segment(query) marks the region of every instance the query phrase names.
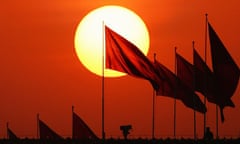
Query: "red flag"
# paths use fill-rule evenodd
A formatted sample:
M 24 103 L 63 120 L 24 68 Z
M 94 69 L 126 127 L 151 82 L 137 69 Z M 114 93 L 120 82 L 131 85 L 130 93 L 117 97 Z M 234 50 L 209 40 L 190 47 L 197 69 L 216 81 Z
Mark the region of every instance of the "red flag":
M 59 135 L 48 126 L 41 120 L 39 118 L 38 121 L 39 127 L 40 139 L 53 139 L 58 140 L 56 139 L 61 139 L 63 138 Z
M 193 90 L 186 85 L 172 72 L 163 65 L 156 61 L 154 62 L 155 66 L 158 72 L 163 75 L 165 79 L 159 82 L 160 87 L 159 88 L 157 91 L 157 95 L 167 96 L 169 97 L 178 99 L 182 101 L 186 106 L 195 110 L 199 112 L 204 113 L 206 112 L 206 108 L 205 106 L 200 99 L 197 94 L 195 94 Z
M 73 112 L 72 115 L 73 124 L 72 125 L 72 138 L 75 139 L 98 139 L 98 138 L 94 133 L 87 125 L 77 114 Z
M 177 69 L 177 75 L 181 81 L 185 83 L 187 86 L 193 90 L 195 89 L 194 86 L 195 85 L 194 82 L 194 69 L 193 65 L 186 60 L 180 55 L 176 53 L 176 57 Z
M 220 108 L 221 116 L 222 123 L 224 120 L 224 116 L 223 109 L 225 106 L 229 106 L 234 107 L 234 105 L 231 99 L 223 96 L 223 95 L 218 92 L 220 87 L 219 87 L 214 74 L 209 68 L 201 57 L 194 48 L 194 57 L 195 75 L 195 86 L 196 90 L 202 93 L 206 97 L 209 102 L 217 104 Z
M 17 139 L 19 139 L 15 133 L 9 128 L 7 126 L 7 133 L 8 139 L 12 140 Z
M 216 76 L 216 80 L 219 87 L 219 94 L 226 98 L 227 99 L 231 97 L 234 93 L 237 87 L 239 80 L 239 76 L 240 72 L 238 67 L 220 39 L 210 24 L 211 23 L 208 23 L 209 33 L 210 45 L 211 49 L 212 63 L 214 74 Z
M 208 101 L 217 104 L 219 104 L 219 101 L 220 97 L 217 97 L 216 91 L 217 89 L 215 79 L 215 77 L 213 73 L 201 57 L 194 48 L 194 54 L 193 54 L 195 73 L 195 89 L 200 92 L 204 95 L 205 95 Z
M 149 80 L 153 87 L 156 89 L 158 88 L 156 81 L 160 76 L 157 76 L 153 64 L 136 46 L 127 40 L 123 37 L 112 30 L 106 26 L 105 25 L 105 29 L 106 49 L 106 68 L 112 69 L 115 70 L 129 74 L 129 75 L 144 79 Z
M 219 89 L 218 84 L 216 80 L 216 78 L 214 74 L 206 64 L 202 58 L 200 56 L 194 48 L 194 65 L 196 69 L 195 73 L 196 89 L 204 95 L 205 95 L 208 101 L 216 104 L 223 108 L 223 107 L 228 106 L 234 106 L 234 105 L 230 98 L 223 97 L 222 95 L 217 92 Z
M 221 112 L 222 112 L 224 107 L 227 106 L 235 107 L 234 103 L 230 99 L 233 95 L 238 85 L 240 72 L 238 67 L 220 39 L 210 24 L 209 22 L 208 24 L 209 32 L 210 46 L 211 48 L 212 64 L 215 78 L 218 90 L 217 95 L 221 96 L 220 103 L 224 105 L 220 105 Z M 222 121 L 224 121 L 224 117 L 222 113 L 221 117 Z
M 176 54 L 177 66 L 177 74 L 180 79 L 191 88 L 192 88 L 192 90 L 200 92 L 205 96 L 207 97 L 208 101 L 219 105 L 218 98 L 216 98 L 215 90 L 214 77 L 212 72 L 194 49 L 194 65 L 193 65 L 190 63 L 188 61 L 178 54 Z

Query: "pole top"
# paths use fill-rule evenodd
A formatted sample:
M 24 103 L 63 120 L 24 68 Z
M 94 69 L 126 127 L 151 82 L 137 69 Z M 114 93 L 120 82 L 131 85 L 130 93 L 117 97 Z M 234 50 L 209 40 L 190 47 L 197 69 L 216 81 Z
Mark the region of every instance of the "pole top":
M 192 44 L 192 48 L 195 49 L 195 41 L 193 39 Z
M 72 104 L 72 113 L 74 110 L 74 106 Z
M 154 53 L 154 63 L 156 60 L 156 53 Z
M 208 20 L 208 13 L 205 14 L 206 20 L 207 22 Z

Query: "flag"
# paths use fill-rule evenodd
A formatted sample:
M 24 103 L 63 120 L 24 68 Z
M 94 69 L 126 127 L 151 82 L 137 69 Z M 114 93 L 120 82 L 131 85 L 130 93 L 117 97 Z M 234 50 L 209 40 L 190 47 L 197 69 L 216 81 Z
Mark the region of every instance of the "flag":
M 94 133 L 82 119 L 74 112 L 72 114 L 72 138 L 75 139 L 98 139 L 98 138 Z
M 200 99 L 197 94 L 194 93 L 194 91 L 182 82 L 176 75 L 163 65 L 161 64 L 157 61 L 155 61 L 155 67 L 160 74 L 162 74 L 165 79 L 159 82 L 160 87 L 159 88 L 157 91 L 157 95 L 166 96 L 173 98 L 175 98 L 181 100 L 184 104 L 186 106 L 199 112 L 204 113 L 206 112 L 206 108 L 205 106 Z
M 224 119 L 223 108 L 226 106 L 231 106 L 232 102 L 231 99 L 225 99 L 225 100 L 220 96 L 222 95 L 217 95 L 216 89 L 217 90 L 218 89 L 215 80 L 214 75 L 213 73 L 200 56 L 194 48 L 194 65 L 193 65 L 186 60 L 181 56 L 178 54 L 176 54 L 177 66 L 177 74 L 180 79 L 186 84 L 194 90 L 199 92 L 203 94 L 207 99 L 210 102 L 216 104 L 221 107 L 220 108 L 220 109 L 222 120 Z
M 177 75 L 181 81 L 185 83 L 187 86 L 193 90 L 195 90 L 194 85 L 195 85 L 194 78 L 194 68 L 192 64 L 190 63 L 180 55 L 176 53 L 176 57 L 177 69 Z
M 106 64 L 105 62 L 106 68 L 107 68 L 126 73 L 132 76 L 145 79 L 149 81 L 152 85 L 154 89 L 158 89 L 157 79 L 161 77 L 162 76 L 157 76 L 155 70 L 153 63 L 133 44 L 120 35 L 115 32 L 106 26 L 105 25 L 105 30 L 106 50 Z
M 216 81 L 216 77 L 214 74 L 207 65 L 194 48 L 194 65 L 196 69 L 195 74 L 196 84 L 196 90 L 200 92 L 204 95 L 205 95 L 208 101 L 212 103 L 214 103 L 218 105 L 222 108 L 223 108 L 226 106 L 234 106 L 234 105 L 231 99 L 227 97 L 225 97 L 221 94 L 218 92 L 220 88 L 217 79 Z
M 191 90 L 197 91 L 201 93 L 206 97 L 208 101 L 216 104 L 218 103 L 217 100 L 215 92 L 214 76 L 212 72 L 206 64 L 201 58 L 198 54 L 194 48 L 194 65 L 190 63 L 184 58 L 181 55 L 177 54 L 176 53 L 177 69 L 177 76 L 189 87 L 193 89 Z
M 238 67 L 220 39 L 210 24 L 211 23 L 208 23 L 209 33 L 210 44 L 211 50 L 212 63 L 214 74 L 216 77 L 217 82 L 219 87 L 220 93 L 221 95 L 227 99 L 231 97 L 234 93 L 237 87 L 239 80 L 239 76 L 240 72 Z
M 210 23 L 208 23 L 209 35 L 211 51 L 212 62 L 213 70 L 218 90 L 217 93 L 221 98 L 219 102 L 225 105 L 220 105 L 220 108 L 222 112 L 224 106 L 228 106 L 235 107 L 234 103 L 230 99 L 233 95 L 237 87 L 239 80 L 239 76 L 240 72 L 238 67 L 222 42 L 215 31 L 214 30 Z M 224 118 L 222 114 L 221 117 L 222 121 L 224 121 Z
M 19 139 L 15 133 L 9 128 L 7 126 L 7 133 L 8 139 L 12 140 Z
M 40 139 L 55 139 L 53 140 L 64 139 L 54 131 L 46 124 L 42 121 L 43 120 L 38 119 L 39 129 Z
M 218 91 L 219 91 L 218 82 L 217 84 L 216 78 L 214 74 L 194 48 L 194 57 L 195 75 L 195 86 L 196 90 L 202 93 L 206 97 L 209 102 L 216 104 L 220 107 L 221 121 L 224 122 L 224 115 L 223 110 L 225 106 L 234 106 L 233 102 L 232 101 L 230 98 L 223 97 Z
M 217 103 L 216 102 L 217 98 L 214 98 L 216 94 L 215 93 L 216 88 L 215 84 L 214 75 L 212 71 L 210 69 L 205 62 L 197 52 L 194 48 L 193 53 L 193 57 L 195 72 L 195 81 L 196 81 L 195 85 L 195 89 L 200 92 L 204 95 L 205 95 L 209 102 Z

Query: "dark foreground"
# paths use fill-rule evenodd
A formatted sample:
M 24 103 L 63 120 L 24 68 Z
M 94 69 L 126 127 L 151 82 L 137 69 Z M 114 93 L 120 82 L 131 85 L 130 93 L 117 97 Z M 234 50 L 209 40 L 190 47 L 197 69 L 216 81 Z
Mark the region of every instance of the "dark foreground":
M 102 140 L 73 140 L 69 139 L 59 140 L 44 140 L 30 139 L 12 140 L 2 139 L 0 140 L 0 144 L 240 144 L 240 138 L 236 139 L 226 139 L 208 140 L 201 140 L 183 139 L 155 139 L 157 140 L 141 139 L 124 140 L 116 139 L 108 139 L 104 141 Z

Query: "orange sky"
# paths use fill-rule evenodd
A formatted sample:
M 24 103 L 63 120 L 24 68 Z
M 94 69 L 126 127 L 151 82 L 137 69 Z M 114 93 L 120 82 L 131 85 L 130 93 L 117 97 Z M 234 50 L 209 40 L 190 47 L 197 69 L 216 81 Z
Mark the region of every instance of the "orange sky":
M 195 40 L 197 50 L 203 57 L 204 49 L 205 13 L 209 13 L 209 20 L 219 35 L 238 66 L 240 65 L 239 39 L 240 35 L 240 13 L 238 0 L 170 0 L 164 0 L 153 2 L 147 1 L 111 0 L 90 0 L 86 1 L 76 0 L 61 1 L 57 0 L 43 0 L 39 1 L 25 0 L 8 0 L 1 2 L 0 9 L 0 67 L 0 138 L 6 137 L 6 122 L 8 122 L 11 129 L 20 137 L 36 137 L 37 132 L 36 114 L 40 112 L 40 118 L 58 133 L 63 136 L 71 136 L 71 106 L 74 105 L 76 113 L 90 126 L 97 135 L 101 137 L 101 78 L 86 70 L 77 57 L 74 48 L 74 35 L 77 25 L 86 14 L 92 10 L 101 6 L 111 4 L 123 6 L 136 12 L 145 21 L 150 33 L 150 50 L 148 56 L 151 60 L 155 51 L 158 60 L 173 71 L 174 65 L 174 47 L 177 46 L 180 54 L 190 61 L 192 60 L 192 40 Z M 106 79 L 105 84 L 105 131 L 107 137 L 122 137 L 119 125 L 132 124 L 133 128 L 129 137 L 151 137 L 152 107 L 152 88 L 148 81 L 126 76 L 115 79 Z M 173 99 L 158 96 L 156 100 L 156 137 L 168 137 L 173 135 Z M 232 98 L 237 108 L 224 108 L 226 123 L 219 125 L 219 137 L 236 137 L 240 135 L 239 112 L 240 84 Z M 193 137 L 193 111 L 185 107 L 181 102 L 177 102 L 177 116 L 176 133 L 177 137 Z M 212 131 L 215 132 L 215 106 L 208 103 L 207 125 L 211 126 Z M 203 131 L 203 115 L 197 113 L 197 135 L 201 138 Z

